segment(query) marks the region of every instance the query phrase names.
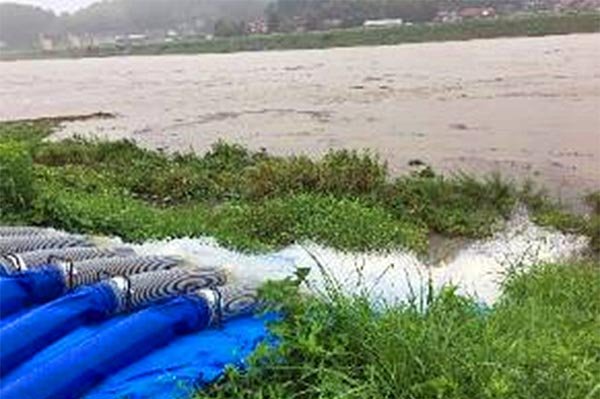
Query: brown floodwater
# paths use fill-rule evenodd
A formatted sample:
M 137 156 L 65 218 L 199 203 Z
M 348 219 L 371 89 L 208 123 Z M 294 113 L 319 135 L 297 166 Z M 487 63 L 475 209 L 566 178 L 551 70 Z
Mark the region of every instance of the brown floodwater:
M 97 59 L 20 61 L 0 63 L 0 120 L 83 114 L 101 111 L 117 114 L 117 118 L 66 123 L 56 137 L 74 134 L 133 139 L 145 146 L 170 150 L 202 152 L 219 139 L 239 142 L 256 149 L 263 147 L 278 154 L 301 153 L 318 156 L 330 148 L 369 148 L 387 160 L 393 173 L 406 170 L 409 161 L 417 158 L 445 172 L 463 171 L 483 174 L 495 171 L 520 179 L 531 178 L 547 186 L 555 195 L 569 202 L 584 192 L 600 188 L 600 33 L 534 38 L 515 38 L 391 46 L 204 55 L 124 57 Z

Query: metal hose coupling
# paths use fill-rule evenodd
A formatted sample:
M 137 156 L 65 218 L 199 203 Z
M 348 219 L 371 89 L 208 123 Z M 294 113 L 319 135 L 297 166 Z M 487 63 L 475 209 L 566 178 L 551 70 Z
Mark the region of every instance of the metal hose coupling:
M 228 285 L 221 287 L 213 287 L 196 291 L 195 295 L 205 300 L 211 309 L 211 319 L 210 323 L 213 325 L 220 325 L 225 321 L 237 317 L 251 314 L 258 310 L 260 306 L 260 299 L 256 287 L 241 285 Z

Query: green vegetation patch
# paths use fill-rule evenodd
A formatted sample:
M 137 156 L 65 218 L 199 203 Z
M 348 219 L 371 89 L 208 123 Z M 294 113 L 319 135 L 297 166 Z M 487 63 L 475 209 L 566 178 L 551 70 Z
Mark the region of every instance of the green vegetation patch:
M 427 227 L 396 219 L 384 209 L 366 205 L 359 200 L 341 199 L 330 196 L 302 194 L 256 202 L 228 202 L 215 206 L 209 206 L 202 203 L 164 208 L 153 205 L 125 194 L 118 186 L 113 186 L 101 176 L 89 174 L 82 178 L 80 170 L 57 170 L 47 169 L 38 177 L 43 183 L 35 204 L 35 212 L 32 218 L 38 224 L 50 225 L 75 232 L 114 234 L 128 240 L 139 241 L 144 239 L 189 236 L 214 236 L 223 244 L 242 250 L 265 250 L 284 246 L 297 241 L 312 240 L 343 249 L 380 250 L 403 246 L 422 251 L 426 249 Z
M 0 124 L 0 145 L 4 150 L 3 173 L 11 177 L 2 180 L 4 201 L 0 218 L 6 223 L 12 220 L 54 226 L 72 231 L 117 235 L 129 240 L 157 239 L 187 236 L 213 236 L 227 246 L 250 251 L 273 249 L 310 239 L 342 250 L 384 250 L 402 247 L 426 254 L 430 232 L 447 236 L 476 238 L 488 236 L 501 226 L 518 200 L 526 200 L 539 223 L 596 237 L 597 218 L 587 219 L 566 213 L 542 196 L 529 194 L 497 176 L 479 179 L 463 175 L 441 176 L 428 169 L 394 179 L 389 176 L 386 164 L 370 153 L 344 150 L 331 151 L 318 160 L 303 156 L 277 157 L 263 151 L 253 152 L 238 145 L 218 142 L 203 156 L 191 154 L 169 154 L 143 149 L 130 141 L 109 142 L 76 138 L 55 142 L 43 140 L 60 121 L 43 121 Z
M 277 247 L 288 245 L 298 241 L 310 240 L 341 249 L 381 250 L 399 247 L 406 247 L 423 252 L 427 247 L 427 231 L 426 226 L 405 220 L 395 218 L 383 208 L 376 206 L 368 206 L 360 200 L 308 194 L 299 194 L 293 196 L 273 199 L 255 204 L 227 204 L 217 210 L 212 224 L 217 227 L 214 232 L 216 237 L 227 237 L 226 244 L 236 246 L 241 243 L 250 249 L 260 247 L 262 243 Z
M 33 164 L 32 157 L 24 143 L 16 141 L 4 141 L 0 143 L 0 217 L 11 217 L 18 214 L 27 212 L 31 206 L 34 196 L 34 187 Z
M 534 190 L 531 185 L 526 185 L 521 191 L 519 195 L 521 199 L 530 209 L 533 220 L 539 225 L 553 227 L 565 232 L 584 235 L 590 237 L 590 249 L 593 254 L 600 254 L 600 191 L 593 192 L 585 196 L 584 200 L 590 211 L 585 214 L 576 214 L 565 211 L 563 207 L 555 201 L 548 197 L 543 190 L 539 191 Z
M 507 279 L 501 301 L 491 308 L 485 308 L 471 300 L 457 295 L 452 288 L 431 296 L 425 306 L 418 299 L 407 305 L 375 308 L 364 297 L 346 298 L 332 288 L 324 298 L 306 297 L 298 293 L 293 282 L 268 287 L 264 295 L 285 314 L 284 320 L 271 327 L 280 341 L 277 349 L 258 348 L 246 373 L 231 371 L 219 382 L 196 398 L 359 398 L 457 398 L 509 398 L 513 399 L 548 398 L 567 399 L 596 398 L 600 392 L 597 377 L 600 373 L 600 284 L 598 264 L 540 266 L 528 274 L 516 272 Z

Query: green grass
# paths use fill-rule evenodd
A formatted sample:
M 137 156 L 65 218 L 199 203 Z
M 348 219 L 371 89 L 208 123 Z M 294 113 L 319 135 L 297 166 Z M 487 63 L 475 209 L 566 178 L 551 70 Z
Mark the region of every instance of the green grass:
M 453 24 L 419 24 L 391 28 L 373 29 L 356 28 L 352 29 L 312 32 L 245 36 L 229 38 L 216 38 L 212 40 L 200 40 L 138 46 L 124 50 L 109 47 L 96 50 L 91 53 L 83 51 L 58 51 L 47 53 L 36 52 L 16 53 L 5 53 L 0 59 L 32 58 L 39 57 L 58 57 L 113 56 L 127 54 L 137 54 L 141 55 L 162 54 L 227 53 L 245 51 L 257 51 L 295 49 L 315 49 L 337 47 L 384 45 L 441 41 L 448 41 L 503 37 L 536 36 L 592 32 L 600 32 L 600 13 L 582 12 L 580 13 L 548 14 L 531 14 L 518 17 L 505 17 L 487 20 L 471 20 Z
M 0 222 L 54 226 L 74 232 L 112 234 L 134 241 L 172 237 L 210 235 L 230 247 L 252 252 L 281 247 L 297 241 L 311 240 L 343 250 L 386 250 L 403 246 L 425 254 L 430 233 L 463 237 L 486 237 L 501 225 L 519 200 L 527 205 L 538 223 L 591 236 L 593 249 L 600 250 L 600 193 L 589 195 L 590 216 L 569 214 L 542 194 L 528 188 L 519 188 L 495 175 L 483 180 L 463 175 L 443 177 L 428 170 L 395 178 L 389 176 L 386 165 L 369 152 L 334 151 L 319 159 L 300 157 L 278 157 L 219 142 L 205 155 L 182 154 L 168 155 L 143 149 L 128 141 L 108 142 L 73 139 L 56 142 L 43 141 L 61 121 L 44 121 L 0 124 Z M 517 268 L 508 274 L 499 303 L 488 309 L 450 289 L 434 295 L 433 291 L 418 293 L 407 304 L 374 307 L 364 296 L 344 297 L 333 283 L 322 296 L 309 297 L 298 292 L 299 281 L 290 280 L 264 287 L 265 301 L 285 317 L 271 328 L 281 344 L 276 348 L 259 347 L 245 372 L 230 370 L 225 377 L 198 395 L 197 399 L 220 398 L 338 398 L 359 399 L 384 398 L 429 399 L 514 398 L 599 399 L 600 395 L 600 268 L 598 261 L 568 265 L 543 265 L 526 274 Z
M 277 349 L 258 348 L 246 373 L 232 370 L 219 382 L 198 395 L 197 399 L 220 398 L 352 398 L 356 399 L 389 398 L 423 399 L 512 398 L 592 399 L 600 397 L 600 285 L 598 264 L 542 265 L 529 273 L 515 273 L 508 277 L 501 300 L 491 308 L 483 309 L 472 300 L 458 296 L 451 288 L 431 297 L 426 307 L 416 300 L 412 303 L 375 309 L 364 297 L 343 297 L 333 288 L 323 297 L 308 297 L 299 294 L 291 283 L 267 288 L 265 297 L 285 313 L 284 320 L 271 327 L 281 343 Z
M 4 215 L 25 212 L 31 205 L 34 196 L 33 187 L 33 163 L 31 155 L 26 146 L 19 142 L 15 141 L 9 141 L 5 142 L 0 142 L 0 201 L 3 205 L 0 209 L 0 214 Z

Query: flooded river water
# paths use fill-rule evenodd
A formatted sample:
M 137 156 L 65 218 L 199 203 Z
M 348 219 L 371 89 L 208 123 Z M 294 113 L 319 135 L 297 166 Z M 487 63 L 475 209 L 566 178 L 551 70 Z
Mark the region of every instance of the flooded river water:
M 96 59 L 0 62 L 0 120 L 93 113 L 100 111 L 115 113 L 117 118 L 68 123 L 57 137 L 76 134 L 133 139 L 147 147 L 204 152 L 215 140 L 224 139 L 283 154 L 300 153 L 318 156 L 330 148 L 369 148 L 388 161 L 393 173 L 405 170 L 409 161 L 417 158 L 441 170 L 483 173 L 497 170 L 509 176 L 522 178 L 533 177 L 565 201 L 600 186 L 600 34 L 501 39 L 377 47 L 183 56 L 124 57 Z

